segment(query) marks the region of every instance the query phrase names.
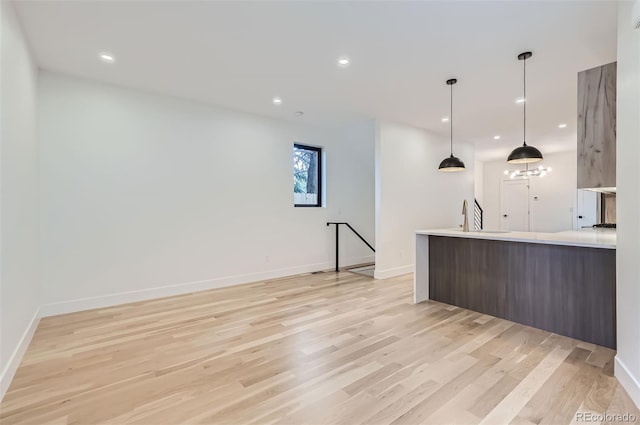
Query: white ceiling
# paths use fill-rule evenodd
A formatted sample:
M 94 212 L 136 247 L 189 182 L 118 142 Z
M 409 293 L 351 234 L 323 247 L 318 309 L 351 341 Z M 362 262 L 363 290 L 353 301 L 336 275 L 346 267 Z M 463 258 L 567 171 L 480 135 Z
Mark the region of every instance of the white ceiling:
M 449 111 L 448 78 L 456 77 L 459 81 L 454 90 L 454 135 L 476 143 L 479 159 L 501 158 L 522 141 L 522 107 L 513 101 L 522 95 L 522 63 L 515 58 L 521 51 L 532 50 L 535 56 L 527 62 L 528 86 L 528 142 L 546 152 L 575 149 L 576 117 L 576 72 L 616 60 L 616 1 L 333 2 L 103 1 L 23 1 L 15 4 L 39 65 L 44 69 L 215 104 L 268 116 L 334 126 L 356 118 L 376 117 L 400 121 L 448 135 L 448 125 L 440 121 Z M 97 60 L 99 51 L 112 52 L 117 61 L 110 65 Z M 345 69 L 336 66 L 337 57 L 348 54 L 353 63 Z M 270 101 L 275 95 L 283 98 L 283 104 L 277 108 Z M 306 113 L 301 119 L 293 115 L 298 109 Z M 569 124 L 563 131 L 556 127 L 562 122 Z

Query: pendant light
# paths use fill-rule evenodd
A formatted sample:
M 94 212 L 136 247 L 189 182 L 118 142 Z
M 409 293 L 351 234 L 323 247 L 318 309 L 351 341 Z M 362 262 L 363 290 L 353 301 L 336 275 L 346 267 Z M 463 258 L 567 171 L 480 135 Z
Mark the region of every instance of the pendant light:
M 450 156 L 446 158 L 440 163 L 439 167 L 439 171 L 446 172 L 450 172 L 463 171 L 465 167 L 464 163 L 458 158 L 454 156 L 452 152 L 453 128 L 453 85 L 457 83 L 457 79 L 450 79 L 446 81 L 446 84 L 450 86 L 451 90 L 450 101 L 450 115 L 449 119 L 450 125 Z
M 526 106 L 527 102 L 526 93 L 526 60 L 532 57 L 532 52 L 524 52 L 518 55 L 518 60 L 523 61 L 523 145 L 516 148 L 509 154 L 507 162 L 512 163 L 531 163 L 541 161 L 543 157 L 542 153 L 536 148 L 526 144 Z

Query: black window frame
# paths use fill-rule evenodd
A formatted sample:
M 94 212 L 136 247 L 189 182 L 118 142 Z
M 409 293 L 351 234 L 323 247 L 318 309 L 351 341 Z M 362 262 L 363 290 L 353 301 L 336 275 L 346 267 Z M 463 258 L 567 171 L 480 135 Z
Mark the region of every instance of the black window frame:
M 324 184 L 323 177 L 323 162 L 322 153 L 323 149 L 321 147 L 311 146 L 300 143 L 294 143 L 293 148 L 303 149 L 316 152 L 318 157 L 317 173 L 318 175 L 318 187 L 317 200 L 316 204 L 298 204 L 294 202 L 294 207 L 305 207 L 318 208 L 323 206 L 323 189 Z

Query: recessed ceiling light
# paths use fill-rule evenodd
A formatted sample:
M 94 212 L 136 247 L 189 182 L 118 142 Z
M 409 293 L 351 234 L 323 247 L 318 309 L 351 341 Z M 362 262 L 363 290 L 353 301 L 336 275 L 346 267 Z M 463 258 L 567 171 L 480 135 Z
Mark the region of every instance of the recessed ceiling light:
M 100 59 L 104 62 L 109 63 L 113 63 L 115 60 L 114 56 L 112 54 L 104 52 L 103 52 L 99 54 Z
M 563 123 L 561 124 L 560 125 L 559 123 L 558 128 L 562 129 L 567 127 L 567 124 Z
M 519 98 L 514 102 L 519 103 L 523 103 L 527 100 L 524 98 Z
M 440 120 L 444 123 L 449 121 L 449 117 L 444 117 Z
M 279 97 L 275 97 L 272 99 L 272 103 L 275 105 L 281 105 L 282 103 L 282 99 Z
M 492 138 L 495 140 L 499 140 L 501 137 L 500 135 L 496 135 Z
M 337 61 L 338 66 L 342 67 L 346 67 L 349 66 L 350 62 L 350 61 L 349 57 L 345 56 L 341 56 Z

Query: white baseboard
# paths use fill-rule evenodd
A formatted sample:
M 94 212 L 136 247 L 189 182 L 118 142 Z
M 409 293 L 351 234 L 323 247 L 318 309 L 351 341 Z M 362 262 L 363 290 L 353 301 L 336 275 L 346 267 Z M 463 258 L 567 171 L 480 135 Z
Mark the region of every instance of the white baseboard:
M 623 362 L 619 358 L 616 354 L 615 360 L 614 371 L 615 376 L 622 385 L 636 405 L 636 406 L 640 408 L 640 381 L 634 376 Z
M 2 400 L 7 391 L 16 372 L 36 330 L 41 317 L 39 308 L 35 313 L 27 328 L 24 332 L 17 346 L 14 350 L 5 368 L 0 372 L 0 401 Z
M 41 316 L 45 317 L 107 307 L 123 304 L 173 296 L 230 286 L 279 278 L 300 274 L 331 269 L 336 266 L 328 262 L 318 263 L 254 273 L 217 278 L 176 284 L 138 290 L 96 296 L 42 305 L 40 309 Z M 365 256 L 340 260 L 341 264 L 348 265 L 365 263 L 373 260 L 374 256 Z
M 402 275 L 408 274 L 414 272 L 414 264 L 404 266 L 383 270 L 375 269 L 374 274 L 375 279 L 385 279 Z

